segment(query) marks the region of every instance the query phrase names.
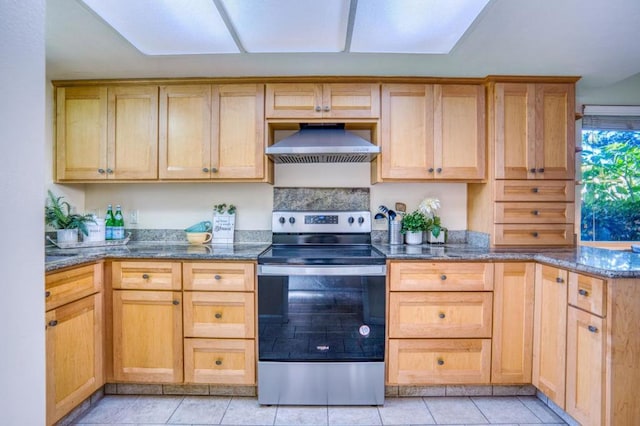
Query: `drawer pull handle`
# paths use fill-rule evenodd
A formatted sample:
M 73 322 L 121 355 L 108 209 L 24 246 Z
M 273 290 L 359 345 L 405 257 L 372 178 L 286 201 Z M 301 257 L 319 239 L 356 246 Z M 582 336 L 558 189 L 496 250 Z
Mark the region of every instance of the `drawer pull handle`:
M 543 168 L 539 168 L 538 171 L 540 173 L 544 173 L 545 169 Z
M 531 168 L 530 171 L 532 173 L 536 173 L 536 169 L 535 168 Z
M 437 364 L 441 366 L 444 365 L 444 360 L 442 359 L 438 359 L 437 362 Z
M 444 319 L 446 317 L 445 313 L 439 313 L 439 318 Z
M 587 327 L 590 332 L 595 333 L 598 331 L 598 328 L 592 325 L 590 325 Z
M 585 296 L 585 297 L 589 295 L 588 291 L 584 289 L 579 289 L 578 292 L 581 296 Z
M 52 320 L 48 322 L 48 326 L 53 327 L 55 327 L 58 323 L 58 321 L 56 320 Z
M 437 168 L 436 171 L 437 173 L 441 173 L 442 172 L 442 168 Z
M 320 112 L 321 110 L 321 108 L 318 104 L 315 108 L 316 113 L 317 112 Z
M 45 291 L 45 297 L 50 297 L 51 294 L 50 291 Z
M 222 365 L 222 361 L 221 359 L 217 359 L 215 362 L 216 365 L 218 366 Z
M 328 106 L 324 106 L 323 111 L 328 112 L 330 111 L 330 107 Z
M 106 169 L 100 168 L 97 170 L 99 174 L 103 174 L 107 171 L 104 170 Z
M 205 173 L 208 173 L 209 171 L 210 170 L 206 167 L 205 167 L 201 170 Z
M 539 237 L 539 233 L 537 232 L 532 232 L 532 234 L 531 234 L 534 238 L 538 238 Z
M 534 210 L 531 212 L 534 216 L 537 216 L 541 213 L 537 210 Z
M 530 190 L 534 193 L 538 193 L 539 191 L 540 190 L 536 187 L 535 187 Z
M 221 276 L 216 274 L 214 277 L 215 280 L 221 280 L 222 277 Z
M 560 277 L 557 277 L 556 280 L 557 283 L 564 283 L 564 279 Z
M 177 300 L 173 300 L 172 303 L 174 305 L 178 305 L 181 303 Z
M 443 281 L 447 279 L 447 276 L 444 274 L 443 273 L 440 277 Z
M 218 169 L 214 167 L 212 169 L 211 167 L 211 172 L 213 173 L 217 173 L 218 171 Z
M 146 280 L 147 280 L 151 277 L 149 275 L 145 273 L 145 274 L 142 275 L 142 278 Z
M 222 318 L 222 314 L 220 313 L 215 313 L 215 317 L 216 319 L 220 319 Z
M 434 172 L 434 168 L 429 168 L 428 171 L 429 173 L 433 173 Z

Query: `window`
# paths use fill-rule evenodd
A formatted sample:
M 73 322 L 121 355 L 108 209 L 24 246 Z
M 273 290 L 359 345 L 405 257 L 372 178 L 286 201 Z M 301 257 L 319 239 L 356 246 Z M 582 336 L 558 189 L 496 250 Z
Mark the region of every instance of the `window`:
M 640 107 L 597 107 L 585 107 L 585 114 L 583 118 L 582 135 L 581 171 L 582 175 L 581 202 L 581 220 L 580 225 L 581 241 L 640 241 Z

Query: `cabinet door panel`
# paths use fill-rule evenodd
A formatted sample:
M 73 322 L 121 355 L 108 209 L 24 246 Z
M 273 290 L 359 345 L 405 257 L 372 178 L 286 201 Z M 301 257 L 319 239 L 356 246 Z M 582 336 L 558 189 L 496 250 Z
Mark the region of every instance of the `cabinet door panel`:
M 184 292 L 184 333 L 186 337 L 251 338 L 255 338 L 254 322 L 254 294 L 237 292 Z
M 157 179 L 158 175 L 158 86 L 143 86 L 141 87 L 112 87 L 108 91 L 109 141 L 107 156 L 108 160 L 108 166 L 114 173 L 107 173 L 108 179 Z
M 159 142 L 159 175 L 161 179 L 210 179 L 210 174 L 209 170 L 211 163 L 211 85 L 194 85 L 192 86 L 161 86 L 160 91 Z
M 322 85 L 310 83 L 276 83 L 266 85 L 266 100 L 265 113 L 267 118 L 322 118 Z
M 574 224 L 549 224 L 545 225 L 539 224 L 498 224 L 494 226 L 494 232 L 493 237 L 495 245 L 536 246 L 570 246 L 574 245 Z
M 164 290 L 181 290 L 181 262 L 159 262 L 137 261 L 119 261 L 112 263 L 112 286 L 116 289 Z
M 606 303 L 607 285 L 605 280 L 571 272 L 569 275 L 569 291 L 568 300 L 569 304 L 582 309 L 586 311 L 602 317 L 606 315 Z
M 433 85 L 392 84 L 382 85 L 381 145 L 382 155 L 381 178 L 386 179 L 433 179 L 434 175 L 433 146 L 434 142 L 433 130 L 434 110 Z
M 437 262 L 433 263 L 425 262 L 391 262 L 390 267 L 390 290 L 395 291 L 489 291 L 493 289 L 493 264 L 489 263 Z
M 184 344 L 185 372 L 185 382 L 190 383 L 233 384 L 251 385 L 255 384 L 255 341 L 250 339 L 197 339 L 187 338 Z
M 249 292 L 254 290 L 255 286 L 255 271 L 254 264 L 250 263 L 236 262 L 183 262 L 184 290 L 215 291 L 244 291 Z
M 495 182 L 495 201 L 531 202 L 549 202 L 553 201 L 560 202 L 569 202 L 574 201 L 575 195 L 574 185 L 572 181 L 536 180 L 499 180 Z
M 494 222 L 499 223 L 522 224 L 536 224 L 573 223 L 575 218 L 574 203 L 545 203 L 523 202 L 496 202 L 494 212 Z
M 94 293 L 101 291 L 103 285 L 102 262 L 97 264 L 78 267 L 59 272 L 50 273 L 46 275 L 45 293 L 46 311 L 50 310 Z
M 334 83 L 323 85 L 323 117 L 334 118 L 378 118 L 380 114 L 380 88 L 378 84 L 371 84 Z M 324 111 L 325 107 L 329 107 L 329 111 Z
M 56 178 L 61 181 L 72 180 L 102 180 L 107 178 L 107 87 L 61 87 L 57 89 L 56 110 Z

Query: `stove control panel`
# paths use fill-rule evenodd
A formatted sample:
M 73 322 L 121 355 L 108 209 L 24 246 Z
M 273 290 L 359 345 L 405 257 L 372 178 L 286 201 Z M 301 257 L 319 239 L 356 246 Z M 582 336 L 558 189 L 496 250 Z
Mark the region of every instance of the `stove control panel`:
M 371 215 L 369 211 L 274 211 L 272 218 L 272 232 L 277 233 L 314 233 L 318 232 L 335 233 L 367 233 L 371 232 Z

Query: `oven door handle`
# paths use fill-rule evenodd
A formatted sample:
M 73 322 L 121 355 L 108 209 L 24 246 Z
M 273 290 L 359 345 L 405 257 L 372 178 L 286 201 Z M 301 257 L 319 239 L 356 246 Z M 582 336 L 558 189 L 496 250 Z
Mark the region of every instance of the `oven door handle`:
M 258 276 L 291 276 L 300 275 L 307 276 L 311 275 L 328 276 L 382 276 L 386 275 L 386 265 L 355 265 L 333 266 L 318 266 L 296 265 L 258 265 Z

